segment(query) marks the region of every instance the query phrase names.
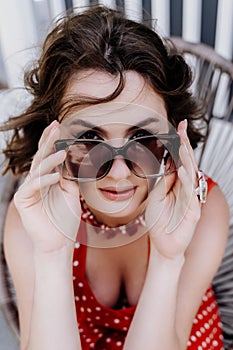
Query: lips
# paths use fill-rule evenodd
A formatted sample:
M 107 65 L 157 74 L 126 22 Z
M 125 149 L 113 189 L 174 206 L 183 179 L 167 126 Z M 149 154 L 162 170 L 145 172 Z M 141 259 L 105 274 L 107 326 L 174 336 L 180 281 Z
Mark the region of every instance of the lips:
M 104 197 L 111 200 L 125 200 L 131 198 L 134 194 L 136 190 L 136 185 L 135 187 L 125 188 L 121 188 L 110 187 L 102 189 L 100 189 L 100 190 Z

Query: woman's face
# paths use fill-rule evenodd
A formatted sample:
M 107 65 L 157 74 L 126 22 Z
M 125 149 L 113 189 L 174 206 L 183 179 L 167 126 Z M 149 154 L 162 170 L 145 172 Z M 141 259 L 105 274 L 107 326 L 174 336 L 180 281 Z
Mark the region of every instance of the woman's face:
M 164 134 L 168 133 L 169 128 L 165 106 L 163 99 L 155 92 L 152 89 L 138 73 L 131 71 L 125 72 L 126 80 L 124 89 L 120 95 L 113 101 L 92 106 L 85 108 L 80 107 L 61 122 L 61 138 L 77 138 L 86 139 L 103 140 L 114 147 L 121 147 L 131 139 L 150 134 L 160 133 Z M 143 179 L 135 175 L 131 172 L 122 156 L 116 156 L 110 170 L 106 176 L 96 181 L 79 183 L 80 192 L 89 206 L 90 210 L 94 213 L 98 220 L 112 226 L 127 223 L 142 212 L 145 206 L 147 196 L 149 191 L 153 185 L 154 180 Z M 78 74 L 72 78 L 68 86 L 64 99 L 75 98 L 75 96 L 87 96 L 101 98 L 105 97 L 114 91 L 118 83 L 118 79 L 109 74 L 92 70 L 88 70 Z

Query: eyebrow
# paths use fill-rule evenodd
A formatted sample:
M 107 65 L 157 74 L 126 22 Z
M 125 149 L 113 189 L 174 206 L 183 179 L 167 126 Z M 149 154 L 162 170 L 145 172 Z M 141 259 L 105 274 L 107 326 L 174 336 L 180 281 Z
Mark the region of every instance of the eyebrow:
M 102 131 L 103 129 L 90 122 L 85 121 L 85 120 L 80 119 L 72 122 L 71 125 L 80 125 L 85 127 L 88 128 L 94 129 L 98 131 Z M 132 131 L 136 129 L 137 128 L 143 127 L 148 125 L 152 123 L 158 122 L 160 120 L 154 117 L 152 118 L 148 118 L 136 124 L 131 127 L 130 127 L 128 131 Z
M 100 131 L 103 129 L 99 127 L 94 124 L 91 123 L 83 120 L 81 119 L 78 120 L 76 120 L 71 123 L 71 125 L 79 125 L 83 126 L 87 128 L 94 129 L 98 131 Z

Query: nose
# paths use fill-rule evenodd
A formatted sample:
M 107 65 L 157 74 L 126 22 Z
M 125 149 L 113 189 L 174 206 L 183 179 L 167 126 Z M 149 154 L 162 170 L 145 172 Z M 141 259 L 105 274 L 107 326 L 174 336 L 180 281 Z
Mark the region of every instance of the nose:
M 107 176 L 112 178 L 115 180 L 119 180 L 127 178 L 131 175 L 131 172 L 126 163 L 123 157 L 119 156 L 116 156 L 113 161 L 112 167 L 107 175 Z

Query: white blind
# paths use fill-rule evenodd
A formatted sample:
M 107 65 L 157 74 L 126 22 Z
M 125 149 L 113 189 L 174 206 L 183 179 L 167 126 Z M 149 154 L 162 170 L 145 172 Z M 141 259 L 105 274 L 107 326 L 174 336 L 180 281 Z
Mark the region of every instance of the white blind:
M 8 0 L 0 2 L 0 53 L 2 57 L 0 59 L 0 66 L 2 73 L 0 77 L 6 77 L 10 86 L 16 86 L 22 79 L 22 73 L 25 66 L 32 58 L 34 53 L 27 49 L 38 44 L 43 38 L 50 23 L 55 18 L 59 18 L 71 4 L 81 11 L 92 1 L 88 0 L 75 0 L 71 1 L 63 0 Z M 178 3 L 182 7 L 181 19 L 182 33 L 182 37 L 187 40 L 194 42 L 199 42 L 203 36 L 203 31 L 207 27 L 203 28 L 203 23 L 209 23 L 209 18 L 203 18 L 203 4 L 210 6 L 217 3 L 217 16 L 214 33 L 213 33 L 216 51 L 228 59 L 232 60 L 233 50 L 233 0 L 197 0 L 193 1 L 189 0 L 99 0 L 99 3 L 114 8 L 118 5 L 123 5 L 128 18 L 140 21 L 143 19 L 143 3 L 147 8 L 146 13 L 152 20 L 152 25 L 156 27 L 160 35 L 168 37 L 171 33 L 171 22 L 172 16 L 177 15 L 172 11 Z M 148 14 L 148 8 L 152 10 Z M 208 12 L 204 15 L 208 17 Z

